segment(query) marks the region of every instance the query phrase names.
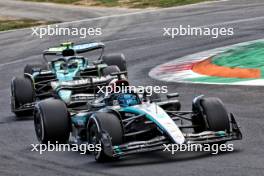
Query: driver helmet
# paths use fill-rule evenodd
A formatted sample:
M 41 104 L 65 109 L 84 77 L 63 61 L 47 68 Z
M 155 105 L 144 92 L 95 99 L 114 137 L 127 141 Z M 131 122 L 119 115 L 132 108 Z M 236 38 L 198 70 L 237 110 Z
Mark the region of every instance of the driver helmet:
M 129 94 L 125 93 L 126 94 L 120 94 L 117 99 L 120 106 L 123 107 L 133 106 L 139 104 L 139 100 L 137 96 L 133 94 Z

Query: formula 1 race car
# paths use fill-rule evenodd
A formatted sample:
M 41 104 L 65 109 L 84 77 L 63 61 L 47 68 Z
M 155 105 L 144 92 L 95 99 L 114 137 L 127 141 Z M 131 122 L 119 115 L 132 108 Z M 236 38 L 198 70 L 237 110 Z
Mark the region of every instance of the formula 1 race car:
M 12 79 L 11 86 L 11 109 L 17 116 L 30 115 L 33 111 L 35 102 L 49 97 L 52 97 L 56 87 L 58 89 L 65 85 L 77 87 L 81 90 L 81 87 L 87 87 L 87 84 L 99 82 L 102 83 L 107 83 L 110 78 L 103 78 L 111 73 L 121 71 L 126 71 L 126 62 L 123 54 L 116 54 L 104 55 L 104 43 L 92 43 L 75 45 L 72 43 L 64 43 L 58 47 L 50 48 L 43 52 L 43 57 L 46 64 L 30 64 L 25 66 L 24 71 L 24 77 L 16 77 Z M 96 50 L 100 52 L 100 56 L 94 62 L 88 58 L 77 55 L 79 54 Z M 89 79 L 93 76 L 93 80 Z M 86 78 L 86 82 L 82 80 Z M 48 57 L 55 57 L 51 59 Z
M 134 92 L 128 93 L 112 93 L 108 95 L 98 97 L 93 101 L 88 102 L 86 106 L 76 111 L 66 107 L 62 101 L 54 99 L 48 99 L 38 102 L 35 108 L 34 119 L 35 129 L 38 140 L 42 143 L 55 142 L 63 143 L 68 141 L 79 144 L 84 143 L 97 145 L 101 144 L 102 150 L 93 152 L 97 161 L 105 161 L 131 154 L 164 149 L 164 144 L 218 144 L 233 140 L 238 140 L 242 139 L 242 135 L 233 114 L 228 114 L 221 100 L 217 98 L 205 98 L 202 96 L 196 97 L 193 101 L 192 111 L 180 111 L 181 106 L 179 101 L 174 98 L 179 94 L 168 94 L 166 101 L 152 99 L 145 95 Z M 183 132 L 187 129 L 192 132 Z M 190 122 L 184 124 L 183 121 Z

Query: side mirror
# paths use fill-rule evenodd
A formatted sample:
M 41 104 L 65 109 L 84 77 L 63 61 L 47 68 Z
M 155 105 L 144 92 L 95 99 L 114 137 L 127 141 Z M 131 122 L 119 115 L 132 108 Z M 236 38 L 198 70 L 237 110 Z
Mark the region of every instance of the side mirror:
M 170 93 L 172 94 L 167 94 L 167 98 L 169 99 L 172 98 L 179 97 L 179 93 Z

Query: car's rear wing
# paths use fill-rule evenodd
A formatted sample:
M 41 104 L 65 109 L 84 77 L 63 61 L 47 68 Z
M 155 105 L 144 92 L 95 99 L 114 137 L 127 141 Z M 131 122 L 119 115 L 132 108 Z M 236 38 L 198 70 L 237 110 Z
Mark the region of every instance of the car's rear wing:
M 100 59 L 103 54 L 105 45 L 103 43 L 99 42 L 82 44 L 74 45 L 74 44 L 70 42 L 68 43 L 62 43 L 61 46 L 49 48 L 49 49 L 43 51 L 43 57 L 47 63 L 47 59 L 46 56 L 71 56 L 77 54 L 79 54 L 95 50 L 99 49 L 103 49 L 102 50 L 101 54 Z

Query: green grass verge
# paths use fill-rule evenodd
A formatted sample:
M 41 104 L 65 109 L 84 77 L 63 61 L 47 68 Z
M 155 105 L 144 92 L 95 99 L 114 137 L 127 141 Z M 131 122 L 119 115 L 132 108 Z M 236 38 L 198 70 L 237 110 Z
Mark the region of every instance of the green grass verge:
M 51 24 L 54 22 L 47 22 L 34 20 L 28 19 L 19 19 L 17 20 L 0 20 L 0 31 L 4 31 L 14 29 L 25 28 L 34 26 L 43 25 Z
M 253 80 L 255 79 L 243 78 L 232 78 L 220 77 L 210 76 L 212 77 L 206 76 L 202 77 L 194 78 L 188 78 L 184 80 L 197 83 L 222 83 L 226 84 L 230 83 L 234 83 L 242 81 L 248 81 Z
M 244 46 L 242 46 L 228 50 L 212 58 L 213 64 L 221 66 L 229 67 L 234 68 L 238 67 L 239 68 L 251 68 L 260 69 L 261 71 L 261 77 L 264 78 L 264 42 L 259 42 Z
M 97 6 L 116 7 L 114 6 L 123 7 L 138 8 L 157 7 L 168 7 L 182 5 L 191 4 L 206 1 L 211 1 L 209 0 L 23 0 L 26 1 L 43 2 L 60 3 L 69 4 L 88 5 L 93 6 Z
M 130 0 L 129 4 L 128 4 L 130 7 L 137 8 L 155 7 L 167 7 L 183 5 L 196 3 L 205 1 L 207 0 Z
M 47 2 L 56 3 L 69 4 L 74 3 L 79 1 L 81 0 L 24 0 L 22 1 L 26 1 L 41 2 Z

